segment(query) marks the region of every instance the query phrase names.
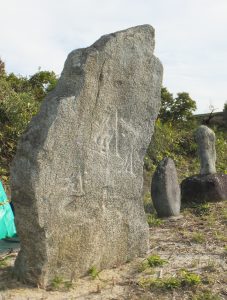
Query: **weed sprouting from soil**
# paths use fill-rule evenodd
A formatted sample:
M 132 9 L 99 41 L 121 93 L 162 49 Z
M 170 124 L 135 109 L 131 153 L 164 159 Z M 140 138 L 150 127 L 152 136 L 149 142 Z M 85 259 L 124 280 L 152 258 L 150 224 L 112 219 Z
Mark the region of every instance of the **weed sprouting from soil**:
M 65 291 L 69 290 L 72 286 L 72 282 L 70 281 L 68 281 L 64 280 L 62 276 L 55 276 L 52 280 L 52 281 L 49 287 L 50 290 L 59 291 Z
M 148 257 L 147 260 L 148 265 L 151 267 L 163 266 L 164 264 L 168 263 L 168 261 L 164 259 L 163 259 L 158 255 L 152 255 Z
M 141 272 L 149 268 L 159 267 L 163 266 L 163 265 L 168 263 L 168 261 L 164 259 L 162 259 L 159 255 L 153 254 L 155 255 L 150 255 L 150 256 L 146 258 L 146 260 L 142 262 L 139 268 L 140 273 Z
M 0 269 L 3 268 L 7 267 L 8 266 L 9 258 L 7 257 L 5 258 L 0 260 Z
M 89 272 L 89 274 L 92 278 L 93 279 L 99 278 L 99 276 L 100 270 L 99 272 L 95 266 L 92 266 L 89 270 L 88 274 Z
M 163 220 L 159 219 L 155 214 L 147 214 L 147 220 L 149 227 L 154 227 L 162 225 L 164 223 Z

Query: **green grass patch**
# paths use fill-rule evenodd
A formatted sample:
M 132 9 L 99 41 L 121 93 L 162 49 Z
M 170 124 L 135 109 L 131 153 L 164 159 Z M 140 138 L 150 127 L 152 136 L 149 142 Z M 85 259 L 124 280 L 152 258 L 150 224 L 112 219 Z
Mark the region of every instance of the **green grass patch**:
M 205 237 L 203 233 L 197 232 L 195 233 L 193 233 L 191 237 L 191 241 L 195 243 L 200 243 L 200 244 L 205 242 Z
M 61 290 L 65 291 L 70 289 L 72 287 L 72 283 L 73 282 L 64 280 L 62 276 L 55 276 L 52 280 L 50 285 L 50 289 L 53 290 Z
M 214 230 L 214 235 L 216 240 L 219 241 L 223 242 L 227 242 L 227 236 L 224 234 L 226 233 L 221 231 L 217 230 L 215 232 Z
M 200 275 L 190 272 L 186 270 L 182 270 L 175 276 L 167 277 L 155 279 L 153 278 L 142 278 L 139 283 L 142 287 L 147 287 L 165 290 L 172 290 L 182 288 L 188 288 L 199 285 L 201 283 L 201 279 Z
M 206 216 L 210 214 L 211 212 L 211 205 L 208 203 L 204 203 L 197 205 L 193 205 L 193 211 L 196 216 Z
M 161 225 L 165 222 L 164 221 L 160 219 L 155 215 L 157 214 L 147 214 L 147 220 L 149 227 L 156 227 Z
M 147 258 L 147 259 L 141 263 L 141 265 L 139 269 L 141 272 L 149 268 L 159 267 L 163 266 L 163 265 L 168 263 L 168 261 L 164 259 L 163 259 L 158 255 L 154 254 L 156 255 L 152 255 L 148 257 Z
M 8 266 L 9 264 L 9 259 L 11 258 L 7 257 L 5 258 L 0 260 L 0 268 L 4 268 Z
M 205 291 L 203 291 L 193 297 L 192 300 L 221 300 L 221 299 L 218 294 L 213 294 L 211 291 L 207 290 Z
M 98 271 L 96 267 L 94 266 L 92 266 L 89 270 L 88 272 L 89 274 L 92 278 L 93 279 L 99 278 L 99 273 L 102 271 Z

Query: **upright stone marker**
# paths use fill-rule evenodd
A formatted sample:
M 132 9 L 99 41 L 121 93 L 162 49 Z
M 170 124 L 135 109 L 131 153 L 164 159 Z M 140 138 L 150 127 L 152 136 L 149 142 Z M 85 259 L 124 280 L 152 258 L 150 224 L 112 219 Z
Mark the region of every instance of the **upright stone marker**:
M 196 141 L 198 145 L 198 152 L 201 166 L 200 173 L 202 175 L 214 174 L 216 173 L 216 169 L 215 165 L 216 161 L 215 137 L 215 133 L 209 127 L 202 125 L 197 129 L 196 134 Z
M 152 200 L 158 216 L 161 217 L 166 217 L 177 216 L 180 214 L 181 198 L 180 186 L 179 186 L 177 173 L 174 161 L 170 158 L 166 157 L 160 162 L 155 171 L 152 180 L 151 188 L 151 192 Z
M 196 139 L 198 146 L 198 152 L 201 166 L 199 175 L 195 175 L 184 179 L 181 184 L 181 188 L 182 202 L 198 202 L 196 203 L 213 202 L 227 200 L 227 174 L 217 174 L 215 165 L 216 161 L 215 136 L 215 132 L 206 126 L 202 125 L 196 130 Z
M 21 249 L 15 264 L 15 272 L 19 279 L 46 286 L 57 274 L 66 279 L 83 275 L 93 266 L 100 269 L 120 264 L 134 257 L 146 253 L 148 246 L 148 228 L 145 218 L 142 197 L 143 167 L 143 159 L 153 131 L 154 123 L 160 107 L 160 94 L 162 79 L 162 64 L 153 54 L 154 46 L 154 29 L 148 25 L 143 25 L 102 37 L 89 48 L 79 49 L 69 54 L 55 91 L 48 95 L 42 104 L 40 112 L 32 121 L 20 141 L 11 171 L 12 197 L 15 203 L 16 222 L 21 242 Z

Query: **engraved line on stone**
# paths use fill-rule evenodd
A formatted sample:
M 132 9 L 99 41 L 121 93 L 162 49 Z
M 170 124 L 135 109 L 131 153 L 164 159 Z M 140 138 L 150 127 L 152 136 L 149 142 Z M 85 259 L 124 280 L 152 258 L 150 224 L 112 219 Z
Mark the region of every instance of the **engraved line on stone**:
M 103 199 L 105 202 L 108 198 L 108 191 L 106 187 L 104 187 L 103 190 Z
M 135 175 L 133 171 L 133 152 L 134 150 L 132 145 L 131 151 L 126 158 L 125 163 L 123 167 L 123 168 L 126 172 L 132 174 L 130 175 Z
M 83 187 L 83 179 L 81 173 L 81 172 L 80 170 L 76 178 L 75 187 L 76 187 L 74 191 L 73 189 L 73 193 L 75 190 L 75 195 L 78 196 L 84 196 L 85 194 Z
M 118 110 L 116 109 L 114 118 L 115 116 L 114 124 L 110 124 L 113 122 L 113 116 L 112 119 L 110 115 L 105 118 L 99 126 L 96 122 L 96 126 L 98 127 L 99 132 L 96 134 L 95 138 L 95 142 L 98 147 L 100 150 L 100 152 L 106 153 L 108 156 L 109 150 L 109 146 L 115 134 L 115 155 L 120 158 L 119 149 L 119 123 L 121 124 L 123 128 L 133 135 L 133 143 L 135 139 L 139 134 L 131 125 L 131 124 L 123 120 L 123 118 L 119 118 Z M 125 136 L 122 132 L 122 136 L 125 137 Z M 109 133 L 113 131 L 112 135 Z
M 120 157 L 119 153 L 118 152 L 118 111 L 116 108 L 115 117 L 115 146 L 116 156 Z
M 70 192 L 70 196 L 72 196 L 81 197 L 85 195 L 84 189 L 83 186 L 84 186 L 83 182 L 83 178 L 80 169 L 77 174 L 74 177 L 74 175 L 70 178 L 66 178 L 64 179 L 65 183 L 64 189 L 69 190 Z
M 127 123 L 122 117 L 120 120 L 121 124 L 127 131 L 135 136 L 135 137 L 139 135 L 138 131 L 137 131 L 132 127 L 130 123 Z
M 98 147 L 99 147 L 100 151 L 101 152 L 108 153 L 109 149 L 109 145 L 111 140 L 113 136 L 113 133 L 112 135 L 107 132 L 105 132 L 105 128 L 106 128 L 110 127 L 108 126 L 110 118 L 110 116 L 107 116 L 103 121 L 100 126 L 96 124 L 100 129 L 98 133 L 95 137 L 95 142 Z
M 94 107 L 91 114 L 91 119 L 92 121 L 94 118 L 94 114 L 96 107 L 97 109 L 98 102 L 99 96 L 100 98 L 101 83 L 103 79 L 103 74 L 104 66 L 106 62 L 106 59 L 104 59 L 104 60 L 101 67 L 100 73 L 99 73 L 97 93 L 96 95 Z M 92 136 L 93 126 L 93 122 L 91 121 L 91 126 L 90 137 Z

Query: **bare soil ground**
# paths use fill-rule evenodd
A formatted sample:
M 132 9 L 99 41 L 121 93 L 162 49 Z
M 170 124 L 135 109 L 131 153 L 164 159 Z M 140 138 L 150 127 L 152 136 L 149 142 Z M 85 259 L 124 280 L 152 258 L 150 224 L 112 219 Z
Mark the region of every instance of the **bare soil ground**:
M 136 300 L 156 299 L 160 300 L 169 299 L 181 300 L 185 299 L 200 300 L 214 300 L 227 299 L 227 202 L 211 204 L 206 204 L 183 209 L 181 218 L 167 219 L 162 221 L 152 218 L 150 222 L 150 251 L 146 257 L 151 259 L 141 258 L 110 270 L 104 270 L 100 272 L 94 268 L 93 273 L 75 282 L 66 282 L 61 278 L 56 278 L 47 290 L 30 287 L 18 282 L 12 278 L 12 267 L 17 253 L 15 249 L 10 255 L 0 254 L 0 300 L 17 299 L 15 300 L 42 299 L 60 300 L 69 299 L 104 299 L 121 300 L 125 299 Z

